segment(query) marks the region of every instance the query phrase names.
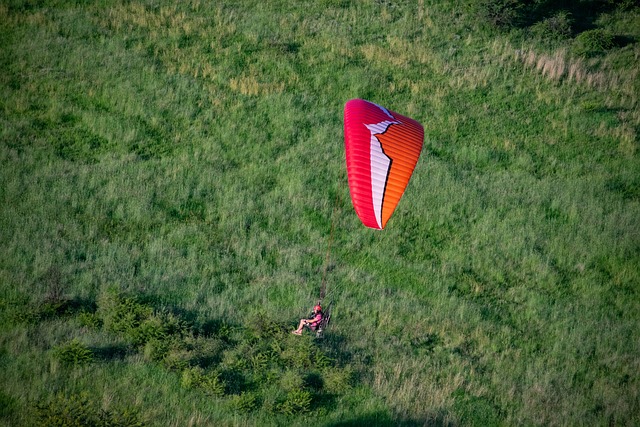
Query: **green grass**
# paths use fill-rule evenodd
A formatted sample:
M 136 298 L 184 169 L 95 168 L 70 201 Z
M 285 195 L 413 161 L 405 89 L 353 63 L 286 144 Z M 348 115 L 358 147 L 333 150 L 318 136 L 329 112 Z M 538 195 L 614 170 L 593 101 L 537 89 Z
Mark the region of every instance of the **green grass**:
M 406 1 L 222 2 L 102 1 L 89 4 L 60 0 L 8 1 L 0 4 L 0 421 L 8 425 L 51 424 L 67 411 L 96 425 L 98 416 L 109 425 L 471 425 L 639 425 L 640 232 L 639 75 L 640 10 L 630 2 L 585 1 L 565 9 L 546 1 L 532 3 L 495 28 L 487 18 L 487 7 L 507 1 L 464 2 Z M 425 148 L 403 200 L 383 233 L 363 228 L 351 207 L 344 163 L 342 113 L 345 101 L 362 97 L 419 120 L 425 127 Z M 300 340 L 286 334 L 317 300 L 326 268 L 328 299 L 333 300 L 333 321 L 324 341 Z M 103 300 L 110 291 L 125 301 L 138 320 L 115 327 Z M 309 354 L 318 359 L 310 365 L 295 354 Z

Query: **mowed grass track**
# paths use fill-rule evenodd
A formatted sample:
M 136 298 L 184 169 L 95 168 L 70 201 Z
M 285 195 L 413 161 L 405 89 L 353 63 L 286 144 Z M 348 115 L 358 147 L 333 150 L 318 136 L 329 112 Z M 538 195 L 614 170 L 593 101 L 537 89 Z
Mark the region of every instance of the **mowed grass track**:
M 30 425 L 61 396 L 84 396 L 108 414 L 128 407 L 137 415 L 131 419 L 150 425 L 401 425 L 634 425 L 640 423 L 640 262 L 639 59 L 640 13 L 637 8 L 603 8 L 589 24 L 612 32 L 620 43 L 590 58 L 572 55 L 572 38 L 550 44 L 522 28 L 503 33 L 482 25 L 475 2 L 331 1 L 309 2 L 222 2 L 102 1 L 89 4 L 63 1 L 11 1 L 0 4 L 0 309 L 0 414 L 7 425 Z M 235 389 L 220 397 L 185 387 L 182 372 L 133 349 L 113 330 L 88 327 L 87 316 L 104 309 L 104 295 L 114 289 L 198 325 L 253 326 L 258 318 L 292 326 L 316 302 L 324 274 L 335 317 L 325 341 L 310 343 L 352 374 L 349 384 L 297 411 L 269 410 L 268 395 L 254 385 L 255 402 Z M 425 148 L 402 202 L 383 233 L 362 227 L 349 200 L 343 149 L 342 110 L 346 100 L 362 97 L 420 121 L 425 127 Z M 268 378 L 286 389 L 314 390 L 313 375 L 321 375 L 326 389 L 332 384 L 328 372 L 307 374 L 304 384 L 288 371 Z M 61 367 L 60 348 L 75 339 L 96 355 L 90 362 Z M 50 301 L 72 301 L 75 308 L 66 314 L 37 311 Z M 243 359 L 230 348 L 213 365 Z M 284 337 L 282 348 L 306 348 Z M 215 340 L 227 337 L 215 326 Z

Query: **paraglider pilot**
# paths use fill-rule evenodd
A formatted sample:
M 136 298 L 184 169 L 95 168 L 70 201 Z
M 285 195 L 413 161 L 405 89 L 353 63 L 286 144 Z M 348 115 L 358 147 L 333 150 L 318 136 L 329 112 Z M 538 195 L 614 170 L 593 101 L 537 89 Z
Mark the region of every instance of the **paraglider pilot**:
M 301 319 L 298 327 L 295 331 L 291 332 L 296 335 L 302 335 L 303 328 L 306 326 L 311 330 L 314 331 L 316 330 L 320 322 L 322 321 L 323 317 L 322 309 L 320 305 L 316 305 L 313 310 L 313 313 L 306 319 Z

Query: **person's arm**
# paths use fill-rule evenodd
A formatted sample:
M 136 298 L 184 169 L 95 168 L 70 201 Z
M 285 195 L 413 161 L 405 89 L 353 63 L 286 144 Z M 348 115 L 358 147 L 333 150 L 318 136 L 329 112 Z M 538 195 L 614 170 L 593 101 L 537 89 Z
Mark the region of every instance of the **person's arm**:
M 315 326 L 316 325 L 322 320 L 323 315 L 321 314 L 316 314 L 314 318 L 307 323 L 309 325 Z

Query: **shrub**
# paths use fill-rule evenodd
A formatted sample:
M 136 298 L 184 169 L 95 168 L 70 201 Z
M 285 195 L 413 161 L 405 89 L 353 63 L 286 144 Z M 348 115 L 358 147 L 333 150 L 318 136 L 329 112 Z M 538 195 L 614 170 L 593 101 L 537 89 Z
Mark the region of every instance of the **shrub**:
M 245 353 L 237 347 L 231 349 L 225 350 L 222 355 L 221 366 L 226 369 L 231 370 L 239 370 L 239 371 L 247 369 L 250 363 L 247 361 Z
M 572 50 L 576 55 L 583 56 L 592 56 L 603 53 L 610 49 L 614 46 L 614 39 L 613 35 L 606 31 L 601 29 L 595 29 L 582 32 L 576 38 L 573 45 Z
M 122 333 L 136 340 L 139 333 L 136 330 L 143 322 L 151 317 L 153 313 L 152 308 L 139 303 L 133 298 L 127 298 L 121 297 L 117 292 L 109 291 L 99 297 L 98 306 L 98 313 L 103 322 L 105 328 L 109 331 L 117 333 Z
M 333 394 L 343 394 L 347 392 L 351 389 L 353 377 L 353 371 L 348 367 L 342 369 L 334 368 L 325 369 L 322 374 L 324 391 Z
M 569 38 L 572 34 L 572 28 L 573 20 L 570 13 L 566 11 L 558 11 L 556 14 L 537 23 L 532 28 L 533 34 L 544 40 L 558 41 Z
M 68 398 L 59 395 L 53 400 L 49 402 L 36 405 L 36 417 L 40 426 L 55 427 L 78 427 L 90 425 L 95 425 L 99 415 L 95 413 L 94 409 L 86 396 L 82 395 L 71 396 Z
M 190 351 L 178 348 L 172 348 L 166 353 L 162 359 L 162 363 L 164 367 L 170 370 L 174 370 L 179 371 L 184 369 L 188 367 L 192 358 L 192 354 Z
M 249 384 L 244 371 L 237 369 L 224 369 L 220 375 L 225 385 L 225 392 L 228 394 L 237 394 L 241 393 L 247 389 L 248 384 Z
M 59 395 L 47 402 L 41 402 L 37 404 L 35 414 L 38 425 L 49 427 L 84 427 L 88 426 L 121 427 L 142 427 L 144 424 L 139 418 L 136 412 L 126 408 L 122 411 L 105 411 L 100 408 L 98 404 L 88 398 L 86 394 L 69 396 Z
M 182 374 L 181 383 L 182 387 L 189 389 L 194 388 L 198 386 L 200 382 L 200 378 L 202 378 L 204 370 L 199 367 L 192 367 L 184 370 Z
M 7 417 L 14 413 L 18 409 L 17 401 L 15 398 L 7 394 L 0 390 L 0 418 Z
M 126 334 L 132 343 L 139 346 L 144 345 L 151 341 L 161 342 L 166 340 L 168 337 L 167 329 L 166 325 L 160 317 L 153 315 L 149 315 L 146 319 L 142 320 L 137 326 L 131 325 L 126 329 Z
M 262 405 L 262 410 L 266 412 L 271 414 L 275 414 L 280 412 L 280 405 L 285 401 L 287 396 L 286 392 L 279 387 L 277 382 L 273 383 L 265 389 L 264 389 L 262 394 L 263 398 Z
M 59 360 L 65 365 L 70 366 L 78 366 L 87 364 L 93 361 L 93 353 L 89 348 L 75 339 L 67 344 L 57 347 L 54 351 L 54 353 Z
M 233 410 L 240 413 L 247 413 L 252 411 L 257 408 L 257 399 L 255 394 L 251 392 L 243 392 L 239 394 L 232 396 L 230 400 L 230 404 Z
M 314 365 L 314 357 L 316 350 L 311 340 L 308 336 L 303 337 L 294 337 L 289 339 L 285 347 L 279 355 L 286 366 L 300 369 L 301 368 L 308 368 Z
M 153 338 L 148 340 L 145 344 L 143 348 L 143 353 L 145 360 L 158 362 L 163 360 L 170 350 L 170 341 L 163 339 L 157 339 Z
M 638 0 L 611 0 L 609 1 L 617 5 L 619 9 L 620 10 L 625 11 L 630 10 L 638 6 L 637 1 Z
M 331 358 L 330 358 L 324 353 L 316 349 L 313 354 L 313 366 L 320 369 L 325 368 L 331 366 L 332 362 Z
M 222 352 L 226 346 L 223 341 L 215 337 L 207 338 L 201 336 L 197 337 L 190 335 L 185 337 L 181 340 L 185 348 L 189 353 L 189 360 L 191 364 L 205 367 L 215 363 L 219 363 Z
M 143 352 L 145 360 L 159 362 L 169 369 L 176 370 L 181 370 L 187 367 L 195 356 L 191 350 L 186 338 L 181 334 L 171 333 L 171 326 L 167 324 L 164 320 L 154 316 L 150 319 L 142 324 L 137 330 L 137 339 L 134 341 L 143 344 Z
M 258 353 L 256 354 L 251 356 L 250 361 L 251 366 L 253 370 L 257 373 L 259 373 L 265 369 L 267 367 L 268 363 L 268 357 L 266 354 L 262 353 Z
M 158 312 L 132 298 L 124 297 L 115 292 L 107 292 L 101 296 L 98 305 L 97 318 L 106 330 L 123 336 L 143 354 L 145 361 L 161 362 L 165 368 L 182 372 L 181 387 L 199 390 L 211 396 L 233 395 L 228 402 L 236 412 L 245 413 L 262 406 L 265 411 L 272 413 L 296 414 L 309 411 L 314 392 L 322 392 L 326 382 L 329 393 L 338 395 L 350 389 L 351 371 L 332 367 L 334 362 L 323 353 L 310 336 L 292 337 L 286 328 L 276 322 L 268 321 L 265 316 L 260 316 L 245 327 L 227 328 L 234 333 L 233 339 L 218 333 L 214 336 L 196 335 L 186 322 L 172 313 Z M 87 324 L 98 324 L 95 318 L 89 315 L 83 315 Z M 216 363 L 215 371 L 205 368 Z
M 153 308 L 138 302 L 135 298 L 123 297 L 114 292 L 106 292 L 100 299 L 98 305 L 98 313 L 106 329 L 112 332 L 123 334 L 132 345 L 143 346 L 150 342 L 154 342 L 153 347 L 157 350 L 164 349 L 165 353 L 170 349 L 170 344 L 161 342 L 173 338 L 179 339 L 189 333 L 188 326 L 186 322 L 171 313 L 161 312 L 155 314 Z M 152 360 L 160 360 L 164 353 L 161 352 L 152 357 Z
M 292 370 L 286 370 L 282 375 L 280 379 L 279 384 L 282 389 L 286 391 L 290 391 L 299 389 L 303 387 L 304 381 L 302 377 L 298 371 Z
M 482 0 L 478 5 L 478 13 L 483 21 L 486 22 L 495 27 L 503 29 L 513 27 L 519 24 L 522 7 L 521 1 L 517 0 Z
M 282 338 L 287 332 L 287 327 L 278 322 L 272 320 L 268 318 L 266 313 L 260 312 L 254 316 L 248 326 L 255 337 L 263 339 L 268 338 Z
M 91 313 L 86 311 L 82 311 L 78 316 L 78 319 L 81 325 L 93 329 L 99 329 L 102 325 L 102 321 L 99 316 L 95 313 Z
M 312 399 L 311 392 L 304 390 L 298 389 L 296 390 L 292 390 L 287 393 L 286 400 L 279 405 L 279 411 L 285 414 L 290 415 L 307 412 L 309 411 Z
M 221 379 L 218 371 L 211 371 L 207 372 L 199 367 L 192 367 L 186 369 L 183 371 L 181 383 L 184 388 L 197 388 L 202 390 L 206 393 L 213 396 L 224 396 L 225 384 Z

